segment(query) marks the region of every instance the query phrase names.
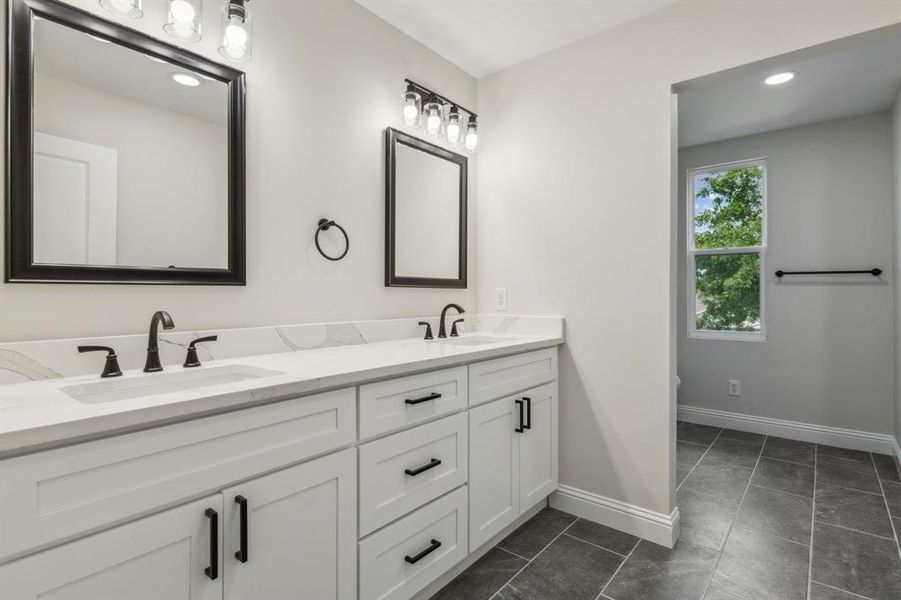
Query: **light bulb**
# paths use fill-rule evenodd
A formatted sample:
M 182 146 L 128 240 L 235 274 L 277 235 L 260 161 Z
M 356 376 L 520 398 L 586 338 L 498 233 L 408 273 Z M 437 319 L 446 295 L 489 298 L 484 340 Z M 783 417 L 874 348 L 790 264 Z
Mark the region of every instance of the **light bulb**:
M 185 0 L 172 0 L 170 7 L 170 12 L 173 20 L 180 23 L 189 23 L 193 21 L 196 15 L 194 7 Z
M 415 126 L 419 112 L 415 104 L 408 104 L 410 103 L 404 105 L 403 110 L 403 116 L 404 124 L 409 127 Z
M 120 17 L 139 18 L 143 17 L 142 0 L 99 0 L 99 4 L 108 11 Z
M 229 45 L 242 47 L 246 46 L 248 35 L 241 22 L 235 18 L 231 22 L 226 28 L 224 34 L 225 40 Z
M 427 132 L 431 135 L 437 135 L 440 128 L 441 120 L 440 115 L 433 113 L 428 115 L 427 122 Z
M 445 134 L 446 140 L 449 145 L 454 146 L 458 144 L 460 140 L 461 130 L 461 126 L 459 109 L 455 106 L 452 106 L 447 115 L 445 127 Z
M 251 16 L 245 6 L 244 0 L 229 0 L 222 10 L 222 35 L 219 51 L 222 56 L 235 61 L 249 61 L 251 57 Z
M 475 152 L 478 144 L 478 125 L 474 117 L 470 115 L 469 121 L 466 127 L 466 134 L 464 140 L 464 145 L 467 151 L 471 152 Z
M 452 144 L 456 144 L 459 140 L 460 128 L 459 124 L 454 123 L 450 123 L 447 127 L 446 132 L 448 142 Z

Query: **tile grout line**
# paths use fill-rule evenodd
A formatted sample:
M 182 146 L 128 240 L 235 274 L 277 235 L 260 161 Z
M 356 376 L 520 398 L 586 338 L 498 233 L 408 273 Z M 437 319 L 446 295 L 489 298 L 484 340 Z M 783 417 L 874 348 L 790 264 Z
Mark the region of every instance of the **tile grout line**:
M 751 473 L 747 484 L 743 492 L 735 513 L 731 521 L 727 532 L 721 544 L 715 564 L 710 576 L 703 590 L 704 596 L 706 596 L 724 553 L 725 547 L 742 507 L 744 501 L 751 486 L 751 482 L 758 467 L 767 441 L 770 439 L 769 436 L 764 436 L 764 442 L 759 451 L 756 463 Z
M 901 540 L 899 540 L 899 534 L 896 528 L 889 505 L 882 479 L 879 475 L 879 471 L 872 453 L 870 455 L 873 466 L 876 470 L 877 478 L 882 494 L 883 502 L 886 508 L 888 515 L 889 523 L 892 529 L 897 549 L 899 553 L 899 557 L 901 557 Z
M 696 462 L 683 479 L 676 487 L 676 492 L 678 492 L 704 458 L 706 457 L 712 447 L 722 434 L 723 428 L 720 429 L 715 438 L 708 444 L 705 451 L 701 456 Z M 678 456 L 677 461 L 678 463 Z
M 612 598 L 603 594 L 607 588 L 617 575 L 625 564 L 628 559 L 632 556 L 634 552 L 643 540 L 639 538 L 639 540 L 632 548 L 629 553 L 620 564 L 601 589 L 598 595 L 595 600 L 600 600 L 603 598 Z
M 809 561 L 808 570 L 807 600 L 811 600 L 812 588 L 812 576 L 813 554 L 814 531 L 816 520 L 816 509 L 815 505 L 817 485 L 817 473 L 818 453 L 819 444 L 814 444 L 814 467 L 813 490 L 810 529 Z
M 832 586 L 818 581 L 811 580 L 811 587 L 812 583 L 816 583 L 821 586 L 848 594 L 856 598 L 863 600 L 873 600 L 872 598 L 860 595 L 853 592 Z
M 530 559 L 527 559 L 527 558 L 509 550 L 503 547 L 498 544 L 497 543 L 494 547 L 523 560 L 526 560 L 528 563 Z
M 498 589 L 488 600 L 493 600 L 500 592 L 504 588 L 535 560 L 551 545 L 565 533 L 570 527 L 577 522 L 579 518 L 577 517 L 568 525 L 547 544 L 531 559 L 528 559 L 526 564 L 521 567 L 517 572 L 501 585 Z
M 849 531 L 876 538 L 884 540 L 895 541 L 894 535 L 891 537 L 880 535 L 869 532 L 856 529 L 837 524 L 831 523 L 824 521 L 815 520 L 815 522 L 831 527 L 833 527 L 847 531 Z
M 611 553 L 624 558 L 628 556 L 628 554 L 623 554 L 619 552 L 614 551 L 610 549 L 588 541 L 568 533 L 563 533 L 566 537 L 582 542 L 599 549 L 604 550 Z

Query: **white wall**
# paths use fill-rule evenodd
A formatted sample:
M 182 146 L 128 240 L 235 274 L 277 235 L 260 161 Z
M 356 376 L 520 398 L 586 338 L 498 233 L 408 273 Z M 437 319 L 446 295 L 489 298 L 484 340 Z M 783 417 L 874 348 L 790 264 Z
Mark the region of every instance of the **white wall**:
M 429 315 L 437 313 L 445 302 L 455 301 L 471 311 L 475 310 L 475 290 L 422 290 L 384 287 L 384 197 L 383 132 L 386 125 L 398 126 L 404 76 L 417 80 L 468 106 L 476 103 L 476 85 L 474 79 L 350 0 L 289 2 L 274 0 L 256 0 L 248 6 L 254 16 L 254 62 L 247 64 L 247 287 L 49 285 L 45 284 L 0 284 L 0 341 L 143 332 L 154 309 L 168 309 L 180 329 L 211 329 L 257 325 Z M 312 242 L 318 218 L 327 216 L 343 225 L 350 235 L 351 249 L 346 259 L 334 264 L 319 256 Z M 187 47 L 217 60 L 220 0 L 204 2 L 204 41 Z M 144 19 L 119 21 L 163 39 L 164 1 L 146 0 Z M 95 0 L 68 0 L 83 9 L 106 16 Z M 478 199 L 472 184 L 469 199 L 473 216 Z M 0 18 L 5 37 L 6 2 Z M 471 182 L 475 180 L 475 160 L 470 161 Z M 470 255 L 474 258 L 475 236 L 470 236 Z M 475 262 L 470 261 L 470 280 L 475 280 Z
M 893 221 L 894 233 L 894 369 L 895 427 L 894 434 L 898 443 L 901 444 L 901 275 L 901 215 L 901 88 L 892 107 L 893 128 L 892 132 L 894 177 L 894 217 Z
M 34 130 L 117 150 L 117 265 L 165 267 L 169 265 L 226 268 L 228 256 L 227 239 L 227 126 L 223 123 L 216 123 L 95 89 L 52 76 L 36 73 L 34 81 Z
M 478 293 L 481 311 L 493 310 L 493 289 L 506 286 L 512 313 L 562 314 L 567 320 L 567 342 L 561 353 L 560 483 L 665 513 L 672 509 L 675 405 L 675 270 L 674 157 L 671 86 L 675 83 L 822 42 L 901 21 L 900 3 L 855 0 L 827 2 L 681 2 L 643 18 L 497 73 L 479 81 L 479 113 L 483 128 L 480 144 Z
M 892 179 L 891 114 L 882 112 L 742 137 L 679 150 L 679 323 L 678 372 L 682 380 L 679 404 L 878 433 L 891 433 L 893 369 L 892 323 Z M 687 338 L 686 170 L 763 156 L 767 162 L 767 247 L 764 283 L 766 342 Z M 879 280 L 869 276 L 838 277 L 834 276 L 777 279 L 773 273 L 777 269 L 873 268 L 880 267 L 887 274 Z M 730 398 L 726 392 L 729 378 L 742 381 L 742 398 Z

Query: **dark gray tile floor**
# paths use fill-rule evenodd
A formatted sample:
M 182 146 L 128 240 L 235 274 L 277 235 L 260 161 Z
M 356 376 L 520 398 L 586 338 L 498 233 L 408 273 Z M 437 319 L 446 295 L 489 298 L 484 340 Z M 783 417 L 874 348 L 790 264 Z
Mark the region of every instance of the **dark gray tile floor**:
M 677 471 L 681 537 L 672 550 L 550 508 L 544 510 L 497 545 L 432 598 L 442 600 L 901 600 L 901 551 L 897 542 L 901 529 L 901 481 L 890 457 L 681 422 L 677 428 Z

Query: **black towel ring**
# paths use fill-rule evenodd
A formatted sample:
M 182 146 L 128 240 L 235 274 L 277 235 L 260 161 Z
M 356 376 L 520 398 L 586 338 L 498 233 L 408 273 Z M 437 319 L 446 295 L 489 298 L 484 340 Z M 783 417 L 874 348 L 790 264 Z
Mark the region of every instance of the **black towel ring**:
M 318 221 L 318 225 L 315 237 L 315 245 L 320 254 L 327 259 L 333 261 L 338 261 L 344 258 L 347 254 L 349 250 L 349 238 L 344 228 L 337 224 L 335 221 L 323 218 Z M 336 227 L 343 234 L 345 241 L 345 250 L 337 257 L 330 256 L 323 251 L 319 242 L 319 235 L 322 231 L 326 231 L 332 226 Z

